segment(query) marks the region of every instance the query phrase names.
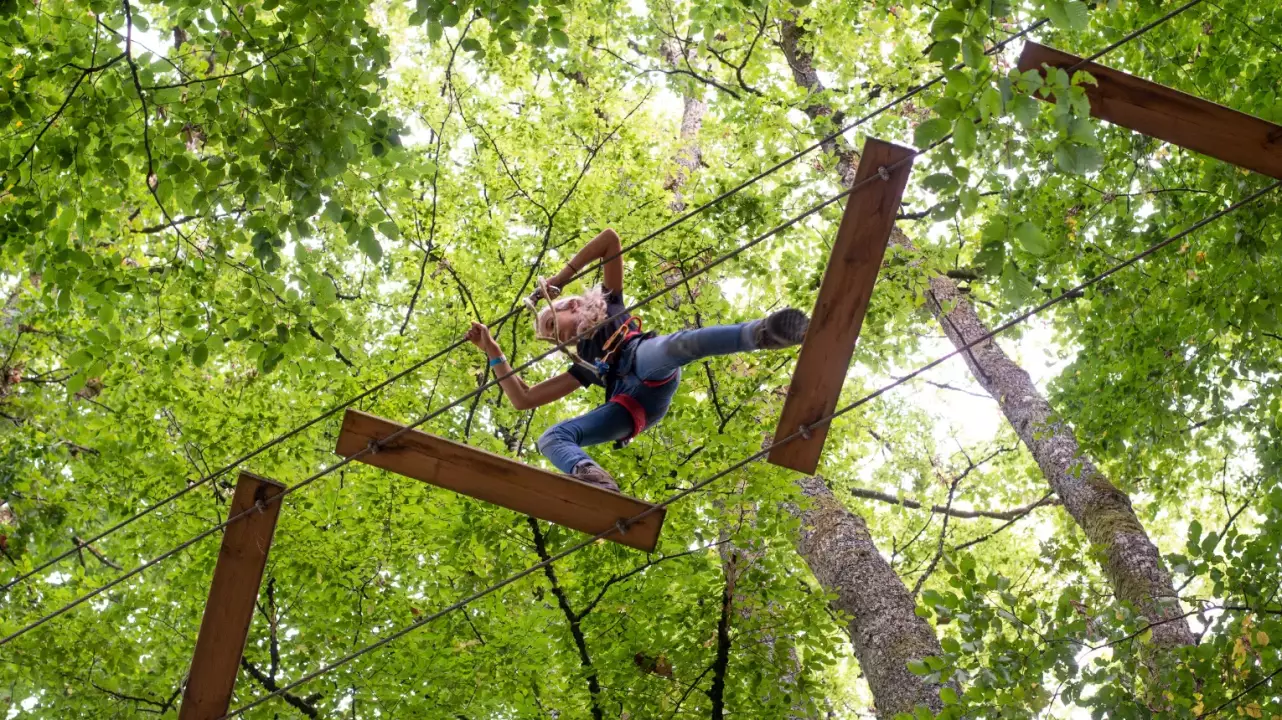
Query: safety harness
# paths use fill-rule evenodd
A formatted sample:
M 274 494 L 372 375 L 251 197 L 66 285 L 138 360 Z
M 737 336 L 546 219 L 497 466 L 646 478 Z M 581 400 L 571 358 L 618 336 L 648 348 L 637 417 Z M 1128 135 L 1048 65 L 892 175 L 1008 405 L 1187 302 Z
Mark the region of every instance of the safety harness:
M 609 374 L 613 361 L 630 340 L 642 334 L 642 320 L 638 317 L 632 316 L 615 330 L 603 345 L 603 355 L 593 363 L 588 363 L 577 354 L 559 341 L 560 336 L 559 321 L 549 288 L 560 291 L 539 278 L 540 295 L 547 301 L 552 313 L 556 341 L 561 350 L 577 365 L 591 371 L 604 385 L 604 378 Z M 619 392 L 612 396 L 608 401 L 618 404 L 628 412 L 632 420 L 634 430 L 628 437 L 615 443 L 615 448 L 622 448 L 648 426 L 645 410 L 637 399 L 625 393 Z M 661 387 L 676 378 L 678 374 L 675 370 L 671 375 L 661 380 L 654 381 L 642 380 L 646 387 Z M 526 306 L 538 316 L 537 298 L 526 298 Z

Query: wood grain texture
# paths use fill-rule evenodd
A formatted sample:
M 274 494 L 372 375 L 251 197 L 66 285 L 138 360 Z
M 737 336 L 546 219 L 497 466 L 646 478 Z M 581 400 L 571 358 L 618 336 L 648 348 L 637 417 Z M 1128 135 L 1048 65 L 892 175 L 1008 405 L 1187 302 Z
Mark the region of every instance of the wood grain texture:
M 838 401 L 906 185 L 915 150 L 869 138 L 865 143 L 855 178 L 856 184 L 901 161 L 886 181 L 876 180 L 858 189 L 849 197 L 825 273 L 781 417 L 774 436 L 781 439 L 833 412 Z M 800 438 L 770 450 L 768 462 L 812 475 L 816 471 L 828 431 L 826 424 L 810 429 L 810 439 Z
M 1080 68 L 1091 73 L 1098 82 L 1098 86 L 1082 85 L 1090 101 L 1092 116 L 1271 177 L 1282 179 L 1282 126 L 1095 63 L 1089 63 Z M 1029 41 L 1021 52 L 1019 71 L 1044 70 L 1043 65 L 1067 70 L 1081 62 L 1082 58 Z M 1038 97 L 1053 102 L 1053 98 Z
M 617 521 L 633 517 L 654 506 L 639 500 L 592 486 L 561 474 L 544 471 L 504 457 L 416 430 L 409 430 L 376 452 L 362 456 L 360 461 L 537 518 L 593 535 L 613 527 Z M 402 428 L 399 424 L 354 410 L 347 410 L 335 452 L 347 457 L 367 448 L 371 440 L 383 440 Z M 659 509 L 634 523 L 623 536 L 615 533 L 606 539 L 648 552 L 655 549 L 666 511 Z
M 211 720 L 222 717 L 227 713 L 253 615 L 267 558 L 282 502 L 276 500 L 228 525 L 225 530 L 179 713 L 180 720 Z M 243 471 L 239 477 L 228 518 L 233 517 L 283 492 L 285 485 Z

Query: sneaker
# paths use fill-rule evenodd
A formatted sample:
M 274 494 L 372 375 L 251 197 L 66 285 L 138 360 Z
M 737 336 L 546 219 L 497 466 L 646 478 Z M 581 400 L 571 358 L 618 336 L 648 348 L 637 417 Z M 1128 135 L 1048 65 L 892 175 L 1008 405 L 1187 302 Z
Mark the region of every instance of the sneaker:
M 603 469 L 598 465 L 592 462 L 582 462 L 573 469 L 571 476 L 578 480 L 600 488 L 620 493 L 620 488 L 613 478 Z
M 780 349 L 800 344 L 804 338 L 810 321 L 802 311 L 792 308 L 787 308 L 773 313 L 763 320 L 759 321 L 754 329 L 753 338 L 758 349 Z

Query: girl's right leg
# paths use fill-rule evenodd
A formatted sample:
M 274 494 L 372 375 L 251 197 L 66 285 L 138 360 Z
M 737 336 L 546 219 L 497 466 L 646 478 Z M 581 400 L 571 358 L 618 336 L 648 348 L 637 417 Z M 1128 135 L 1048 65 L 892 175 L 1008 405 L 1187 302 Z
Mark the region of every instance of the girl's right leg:
M 633 433 L 633 420 L 628 411 L 618 403 L 607 402 L 584 415 L 558 423 L 547 429 L 537 441 L 537 447 L 561 472 L 585 479 L 582 475 L 585 471 L 595 469 L 590 475 L 608 475 L 584 452 L 583 447 L 624 439 Z M 588 463 L 593 467 L 584 467 Z
M 767 318 L 733 325 L 713 326 L 682 331 L 645 340 L 638 345 L 635 352 L 636 373 L 642 380 L 657 381 L 668 377 L 680 367 L 705 357 L 762 349 L 776 349 L 800 343 L 808 327 L 808 318 L 800 311 L 789 308 L 772 314 Z

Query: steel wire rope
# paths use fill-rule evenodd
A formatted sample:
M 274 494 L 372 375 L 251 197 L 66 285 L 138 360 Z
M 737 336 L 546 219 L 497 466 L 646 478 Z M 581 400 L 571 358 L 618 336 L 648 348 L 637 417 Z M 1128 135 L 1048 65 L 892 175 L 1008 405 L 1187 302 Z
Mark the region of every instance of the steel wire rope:
M 0 593 L 4 593 L 20 583 L 42 572 L 57 563 L 78 553 L 86 546 L 97 542 L 228 473 L 248 461 L 387 387 L 427 365 L 451 353 L 466 342 L 463 337 L 448 346 L 411 365 L 338 405 L 270 440 L 132 515 L 74 545 L 69 549 L 51 558 L 0 586 Z M 923 84 L 913 87 L 906 93 L 833 132 L 809 146 L 735 186 L 702 205 L 689 211 L 607 257 L 573 275 L 571 281 L 579 279 L 598 269 L 611 260 L 639 246 L 713 207 L 835 139 L 881 115 L 944 80 L 946 74 L 942 73 Z M 989 56 L 1048 22 L 1044 17 L 990 48 L 984 53 Z M 507 321 L 522 311 L 519 305 L 488 324 L 493 327 Z M 958 63 L 949 70 L 959 70 L 964 66 Z
M 1278 181 L 1201 220 L 1182 231 L 1152 245 L 1122 262 L 1066 291 L 1027 310 L 978 337 L 895 380 L 770 444 L 761 450 L 706 478 L 614 526 L 478 591 L 434 613 L 427 615 L 383 638 L 348 654 L 296 680 L 229 712 L 218 720 L 234 718 L 278 695 L 282 694 L 388 644 L 422 626 L 503 588 L 594 543 L 626 528 L 638 521 L 691 495 L 719 479 L 767 455 L 773 449 L 807 436 L 812 428 L 825 425 L 965 352 L 1077 294 L 1213 222 L 1282 187 L 1282 181 Z M 1282 673 L 1281 667 L 1274 675 Z
M 721 256 L 692 273 L 679 279 L 621 311 L 607 320 L 623 316 L 665 294 L 680 285 L 735 257 L 878 179 L 888 180 L 893 171 L 947 142 L 954 134 L 950 133 L 925 148 L 914 152 L 856 183 L 849 188 L 807 210 L 756 238 Z M 80 605 L 96 596 L 174 555 L 253 512 L 260 510 L 264 503 L 260 501 L 257 505 L 223 521 L 126 573 L 8 635 L 0 639 L 0 647 Z M 501 381 L 562 350 L 584 333 L 580 333 L 568 341 L 557 344 L 551 349 L 514 368 L 510 373 L 499 376 L 437 410 L 429 413 L 408 426 L 404 426 L 378 443 L 385 444 L 422 425 L 446 411 L 483 392 Z M 822 140 L 797 154 L 702 206 L 673 221 L 610 257 L 601 259 L 598 265 L 586 268 L 571 279 L 578 278 L 663 232 L 706 208 L 751 184 L 826 142 Z M 1080 61 L 1066 70 L 1070 73 L 1102 55 L 1135 39 L 1205 0 L 1190 0 L 1182 6 L 1132 32 L 1086 59 Z M 282 501 L 286 497 L 369 453 L 378 451 L 376 444 L 372 442 L 369 446 L 323 469 L 267 500 L 267 503 Z M 870 117 L 943 79 L 942 74 L 927 85 L 920 86 L 904 98 L 895 100 L 866 117 Z M 992 52 L 1046 22 L 1045 18 L 1034 23 L 1020 33 L 1007 39 L 987 52 Z M 378 390 L 428 361 L 421 362 L 374 387 Z M 903 377 L 901 382 L 910 379 L 948 358 L 951 354 L 921 369 Z M 465 340 L 460 339 L 447 349 L 433 355 L 444 355 L 462 345 Z M 519 308 L 515 308 L 493 325 L 519 314 Z M 343 408 L 336 407 L 307 425 L 313 424 Z M 828 137 L 834 138 L 847 130 L 844 128 Z M 849 126 L 854 126 L 866 121 L 862 118 Z M 1222 216 L 1223 212 L 1210 217 L 1214 219 Z M 1192 227 L 1200 227 L 1209 219 Z M 373 389 L 361 394 L 367 396 Z

